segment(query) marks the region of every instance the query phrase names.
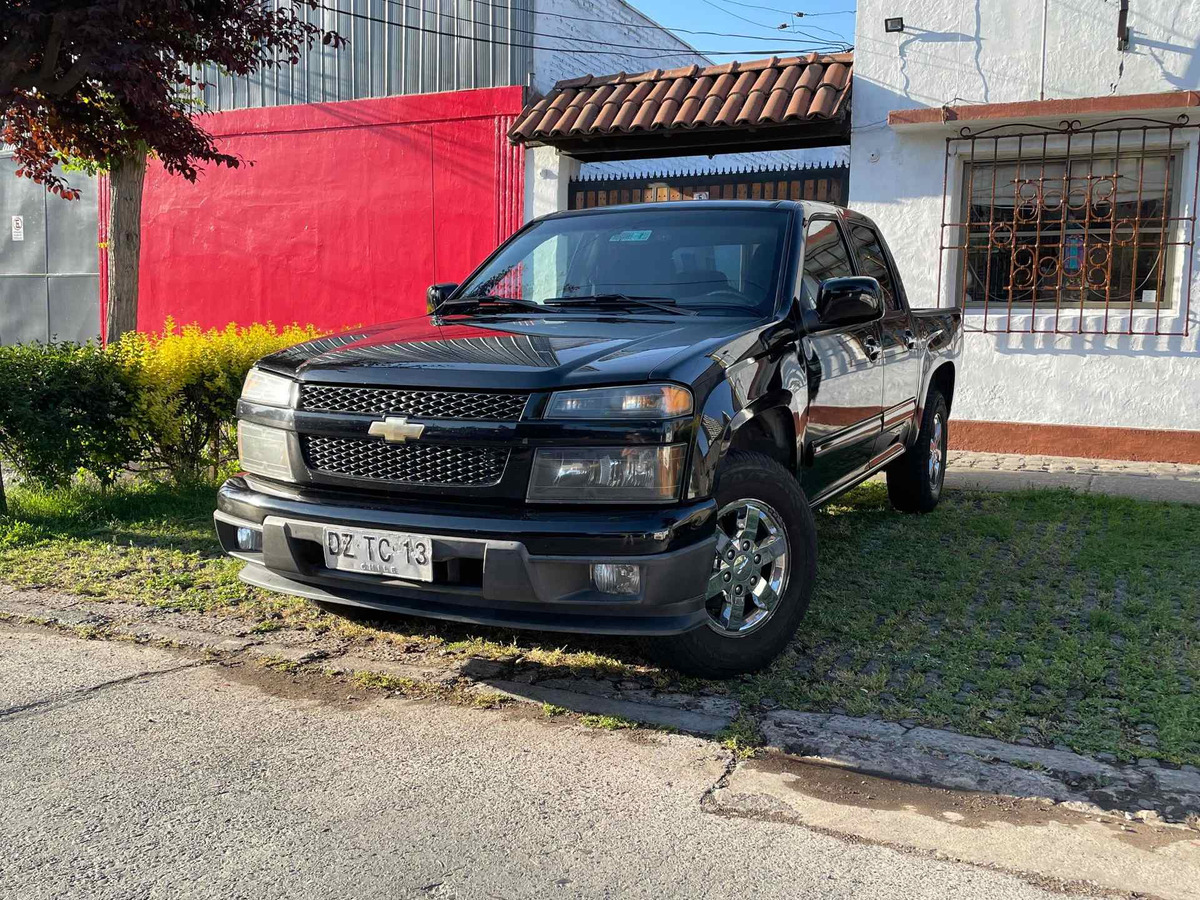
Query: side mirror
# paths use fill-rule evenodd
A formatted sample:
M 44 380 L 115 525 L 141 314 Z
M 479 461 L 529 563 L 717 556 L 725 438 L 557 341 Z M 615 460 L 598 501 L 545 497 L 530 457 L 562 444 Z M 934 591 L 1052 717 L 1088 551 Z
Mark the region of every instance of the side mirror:
M 838 277 L 821 282 L 816 301 L 817 318 L 822 328 L 833 328 L 874 321 L 882 317 L 883 313 L 882 293 L 878 281 L 871 277 Z
M 453 292 L 458 287 L 458 283 L 440 283 L 429 286 L 427 290 L 426 301 L 427 314 L 434 314 L 438 309 Z

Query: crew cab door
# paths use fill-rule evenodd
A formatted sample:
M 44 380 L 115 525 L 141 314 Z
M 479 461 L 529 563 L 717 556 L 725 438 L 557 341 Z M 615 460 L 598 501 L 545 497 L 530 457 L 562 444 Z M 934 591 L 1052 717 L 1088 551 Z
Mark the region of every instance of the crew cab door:
M 917 393 L 920 385 L 923 352 L 917 341 L 917 335 L 903 290 L 892 260 L 881 237 L 873 226 L 862 221 L 849 221 L 847 231 L 857 262 L 859 274 L 873 277 L 880 283 L 886 309 L 881 324 L 883 375 L 882 429 L 873 454 L 876 465 L 901 452 L 897 447 L 905 442 L 918 405 Z
M 867 466 L 880 433 L 884 378 L 881 351 L 881 328 L 879 320 L 826 330 L 813 329 L 800 340 L 799 350 L 808 375 L 809 400 L 805 450 L 812 464 L 801 471 L 801 481 L 811 502 L 817 502 L 857 476 Z M 821 283 L 830 279 L 856 275 L 841 224 L 831 216 L 815 215 L 806 220 L 802 267 L 797 288 L 798 311 L 808 324 L 816 324 L 817 298 Z

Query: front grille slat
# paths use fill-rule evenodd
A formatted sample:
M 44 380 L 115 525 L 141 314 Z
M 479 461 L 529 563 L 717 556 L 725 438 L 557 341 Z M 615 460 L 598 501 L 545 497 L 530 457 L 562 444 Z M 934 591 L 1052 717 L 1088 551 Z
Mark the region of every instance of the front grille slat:
M 301 388 L 299 408 L 304 411 L 335 413 L 408 416 L 419 418 L 507 421 L 519 420 L 529 397 L 524 393 L 497 393 L 341 386 L 303 384 Z
M 509 456 L 508 448 L 469 447 L 450 445 L 430 445 L 413 443 L 397 444 L 375 439 L 340 438 L 315 435 L 302 435 L 301 442 L 306 464 L 314 473 L 413 485 L 486 486 L 497 484 L 502 478 Z

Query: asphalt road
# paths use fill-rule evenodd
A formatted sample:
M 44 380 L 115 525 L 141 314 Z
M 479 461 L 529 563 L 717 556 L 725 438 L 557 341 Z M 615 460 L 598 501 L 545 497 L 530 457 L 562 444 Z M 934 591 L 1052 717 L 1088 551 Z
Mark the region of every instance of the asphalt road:
M 701 799 L 725 771 L 726 758 L 716 745 L 683 736 L 589 730 L 525 715 L 373 697 L 330 679 L 324 688 L 289 688 L 286 677 L 238 672 L 162 650 L 0 625 L 0 898 L 393 898 L 742 897 L 1011 900 L 1056 897 L 1013 876 L 840 839 L 793 824 L 718 815 L 702 809 Z

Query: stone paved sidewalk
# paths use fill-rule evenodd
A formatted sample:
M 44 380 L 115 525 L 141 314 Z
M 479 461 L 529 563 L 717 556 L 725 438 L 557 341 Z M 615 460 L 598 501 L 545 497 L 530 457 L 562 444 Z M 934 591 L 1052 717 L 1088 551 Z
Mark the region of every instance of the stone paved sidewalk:
M 1066 488 L 1085 493 L 1096 493 L 1140 499 L 1200 504 L 1200 466 L 1179 464 L 1029 455 L 950 451 L 945 484 L 951 489 L 997 491 L 1037 488 Z

